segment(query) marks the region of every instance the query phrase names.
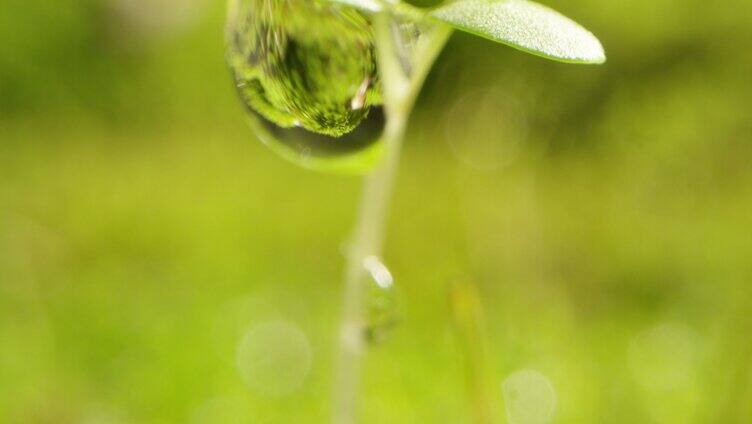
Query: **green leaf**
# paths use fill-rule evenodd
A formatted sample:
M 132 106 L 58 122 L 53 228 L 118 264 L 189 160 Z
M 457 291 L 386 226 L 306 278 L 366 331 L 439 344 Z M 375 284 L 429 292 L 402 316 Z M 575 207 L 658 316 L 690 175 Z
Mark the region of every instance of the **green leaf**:
M 550 59 L 571 63 L 596 64 L 604 63 L 606 59 L 602 45 L 594 35 L 570 19 L 549 8 L 527 0 L 458 0 L 430 11 L 431 16 L 456 28 L 498 42 L 503 43 L 526 52 Z

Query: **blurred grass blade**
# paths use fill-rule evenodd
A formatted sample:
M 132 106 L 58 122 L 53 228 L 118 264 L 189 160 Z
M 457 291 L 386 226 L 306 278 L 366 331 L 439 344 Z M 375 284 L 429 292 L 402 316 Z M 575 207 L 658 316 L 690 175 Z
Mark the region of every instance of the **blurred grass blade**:
M 604 63 L 606 59 L 602 45 L 594 35 L 570 19 L 547 7 L 525 0 L 459 0 L 440 7 L 430 12 L 433 17 L 458 29 L 498 42 L 503 43 L 526 52 L 550 59 L 571 63 L 596 64 Z
M 477 288 L 471 280 L 465 279 L 452 281 L 449 288 L 449 301 L 452 319 L 464 369 L 467 399 L 472 415 L 474 424 L 490 424 L 496 422 L 493 399 L 487 379 L 490 374 L 486 356 L 486 339 L 481 298 Z

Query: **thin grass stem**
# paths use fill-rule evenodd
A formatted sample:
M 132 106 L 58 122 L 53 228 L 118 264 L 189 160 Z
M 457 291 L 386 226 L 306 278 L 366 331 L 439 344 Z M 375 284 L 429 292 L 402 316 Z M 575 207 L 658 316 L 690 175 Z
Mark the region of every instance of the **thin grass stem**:
M 404 75 L 397 59 L 395 42 L 392 31 L 393 17 L 387 12 L 381 12 L 374 17 L 374 26 L 378 51 L 379 68 L 381 73 L 387 119 L 382 141 L 385 145 L 385 156 L 377 168 L 365 178 L 359 211 L 346 259 L 342 318 L 339 339 L 335 381 L 333 424 L 352 424 L 357 422 L 361 360 L 365 346 L 363 331 L 365 327 L 363 307 L 366 272 L 362 262 L 369 256 L 381 257 L 388 208 L 398 168 L 401 149 L 408 120 L 418 94 L 436 58 L 445 44 L 452 30 L 443 28 L 436 28 L 426 35 L 424 42 L 414 52 L 415 65 L 411 75 Z

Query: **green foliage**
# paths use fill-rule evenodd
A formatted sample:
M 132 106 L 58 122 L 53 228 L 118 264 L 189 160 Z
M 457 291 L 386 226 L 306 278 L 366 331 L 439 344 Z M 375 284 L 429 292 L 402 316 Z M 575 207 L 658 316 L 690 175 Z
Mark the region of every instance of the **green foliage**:
M 459 0 L 432 11 L 430 15 L 459 29 L 498 42 L 510 45 L 523 51 L 550 59 L 573 63 L 599 64 L 605 62 L 605 53 L 599 41 L 589 32 L 571 20 L 547 7 L 525 0 Z

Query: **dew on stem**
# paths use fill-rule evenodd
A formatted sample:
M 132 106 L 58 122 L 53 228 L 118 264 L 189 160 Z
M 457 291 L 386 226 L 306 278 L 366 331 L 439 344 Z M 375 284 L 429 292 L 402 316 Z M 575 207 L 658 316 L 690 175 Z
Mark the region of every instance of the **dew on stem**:
M 391 273 L 377 256 L 369 256 L 364 259 L 363 264 L 367 274 L 366 291 L 364 295 L 365 301 L 365 310 L 363 336 L 366 343 L 373 345 L 384 341 L 399 322 L 401 318 L 399 293 Z

